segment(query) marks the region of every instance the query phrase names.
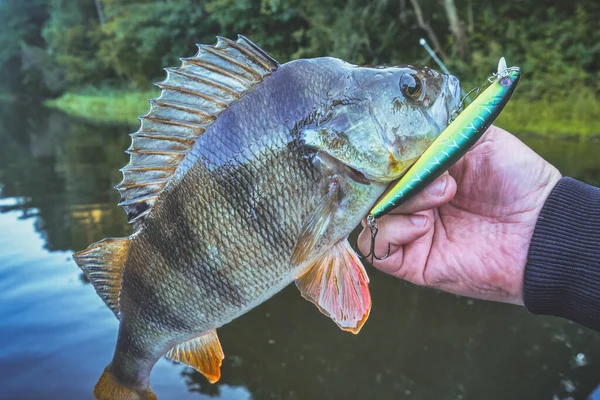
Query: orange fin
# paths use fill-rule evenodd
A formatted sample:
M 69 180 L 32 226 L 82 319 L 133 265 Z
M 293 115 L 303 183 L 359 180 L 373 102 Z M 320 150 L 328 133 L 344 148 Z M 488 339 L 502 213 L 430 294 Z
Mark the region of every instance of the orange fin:
M 331 250 L 315 261 L 307 271 L 296 280 L 296 284 L 304 298 L 314 303 L 322 313 L 330 317 L 341 329 L 357 334 L 369 316 L 371 305 L 371 299 L 368 284 L 369 280 L 365 270 L 357 255 L 346 239 L 334 245 Z
M 208 379 L 210 383 L 214 383 L 218 381 L 221 375 L 220 370 L 224 356 L 216 331 L 216 329 L 201 336 L 185 342 L 181 343 L 170 350 L 166 355 L 169 359 L 183 363 L 193 368 L 201 373 Z
M 94 389 L 94 395 L 97 400 L 157 400 L 156 396 L 149 387 L 144 389 L 138 389 L 129 387 L 120 383 L 109 370 L 107 366 Z
M 98 294 L 112 311 L 119 317 L 119 297 L 121 289 L 123 268 L 127 259 L 130 245 L 130 238 L 107 238 L 92 244 L 86 249 L 78 252 L 73 255 L 75 261 L 92 284 Z
M 302 229 L 292 256 L 291 260 L 293 264 L 299 264 L 306 260 L 315 245 L 322 236 L 330 222 L 337 208 L 339 195 L 339 185 L 336 180 L 329 183 L 328 193 L 321 199 L 315 208 L 308 217 Z

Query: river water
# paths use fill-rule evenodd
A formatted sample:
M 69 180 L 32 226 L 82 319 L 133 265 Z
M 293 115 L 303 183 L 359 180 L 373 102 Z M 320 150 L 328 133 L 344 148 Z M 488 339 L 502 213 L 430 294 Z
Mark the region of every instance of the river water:
M 409 285 L 369 268 L 373 306 L 370 318 L 358 336 L 344 333 L 300 296 L 293 286 L 218 331 L 225 355 L 220 383 L 211 386 L 198 372 L 162 359 L 153 370 L 152 385 L 159 399 L 550 399 L 585 398 L 600 382 L 600 334 L 558 318 L 534 316 L 521 307 L 471 300 Z M 71 253 L 107 236 L 128 236 L 130 230 L 122 210 L 116 206 L 119 194 L 111 188 L 122 179 L 118 169 L 127 162 L 128 134 L 138 127 L 84 122 L 44 108 L 0 103 L 0 339 L 0 399 L 91 399 L 94 384 L 111 357 L 119 324 L 71 259 Z M 523 140 L 568 175 L 600 186 L 600 145 L 529 138 Z

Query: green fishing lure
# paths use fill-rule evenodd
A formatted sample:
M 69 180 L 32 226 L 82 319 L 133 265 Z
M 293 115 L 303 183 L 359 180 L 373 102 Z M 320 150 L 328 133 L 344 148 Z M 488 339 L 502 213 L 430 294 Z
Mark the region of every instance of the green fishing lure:
M 419 192 L 440 176 L 462 157 L 477 141 L 498 116 L 510 98 L 520 78 L 520 69 L 516 67 L 507 68 L 505 60 L 501 58 L 498 67 L 498 72 L 488 79 L 489 86 L 481 91 L 471 104 L 459 114 L 388 193 L 372 208 L 368 218 L 369 226 L 373 225 L 375 219 L 381 217 Z

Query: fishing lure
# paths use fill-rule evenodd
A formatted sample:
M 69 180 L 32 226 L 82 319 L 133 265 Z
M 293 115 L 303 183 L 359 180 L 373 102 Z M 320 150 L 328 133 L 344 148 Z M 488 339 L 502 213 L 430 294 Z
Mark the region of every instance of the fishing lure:
M 378 231 L 377 224 L 377 219 L 411 198 L 440 176 L 459 160 L 477 141 L 498 116 L 510 98 L 520 78 L 520 69 L 516 67 L 507 68 L 505 59 L 501 58 L 498 65 L 498 71 L 488 79 L 485 85 L 470 92 L 477 91 L 477 96 L 469 106 L 463 110 L 464 99 L 453 114 L 451 122 L 448 126 L 390 191 L 372 208 L 367 218 L 367 224 L 371 232 L 371 245 L 369 254 L 360 257 L 369 257 L 382 260 L 388 257 L 390 251 L 384 256 L 380 257 L 374 256 L 374 243 Z

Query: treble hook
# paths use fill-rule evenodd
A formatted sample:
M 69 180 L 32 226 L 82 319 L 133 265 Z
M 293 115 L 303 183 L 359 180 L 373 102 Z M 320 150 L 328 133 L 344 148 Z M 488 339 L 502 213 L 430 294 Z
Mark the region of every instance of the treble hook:
M 370 248 L 368 255 L 363 255 L 358 248 L 358 246 L 355 246 L 355 250 L 357 254 L 360 259 L 366 258 L 370 256 L 371 258 L 371 265 L 374 259 L 379 260 L 379 261 L 384 260 L 389 256 L 390 252 L 390 245 L 388 242 L 388 247 L 386 255 L 382 257 L 375 256 L 375 241 L 378 231 L 377 223 L 375 218 L 372 214 L 367 217 L 367 224 L 369 228 L 371 233 L 371 237 Z

